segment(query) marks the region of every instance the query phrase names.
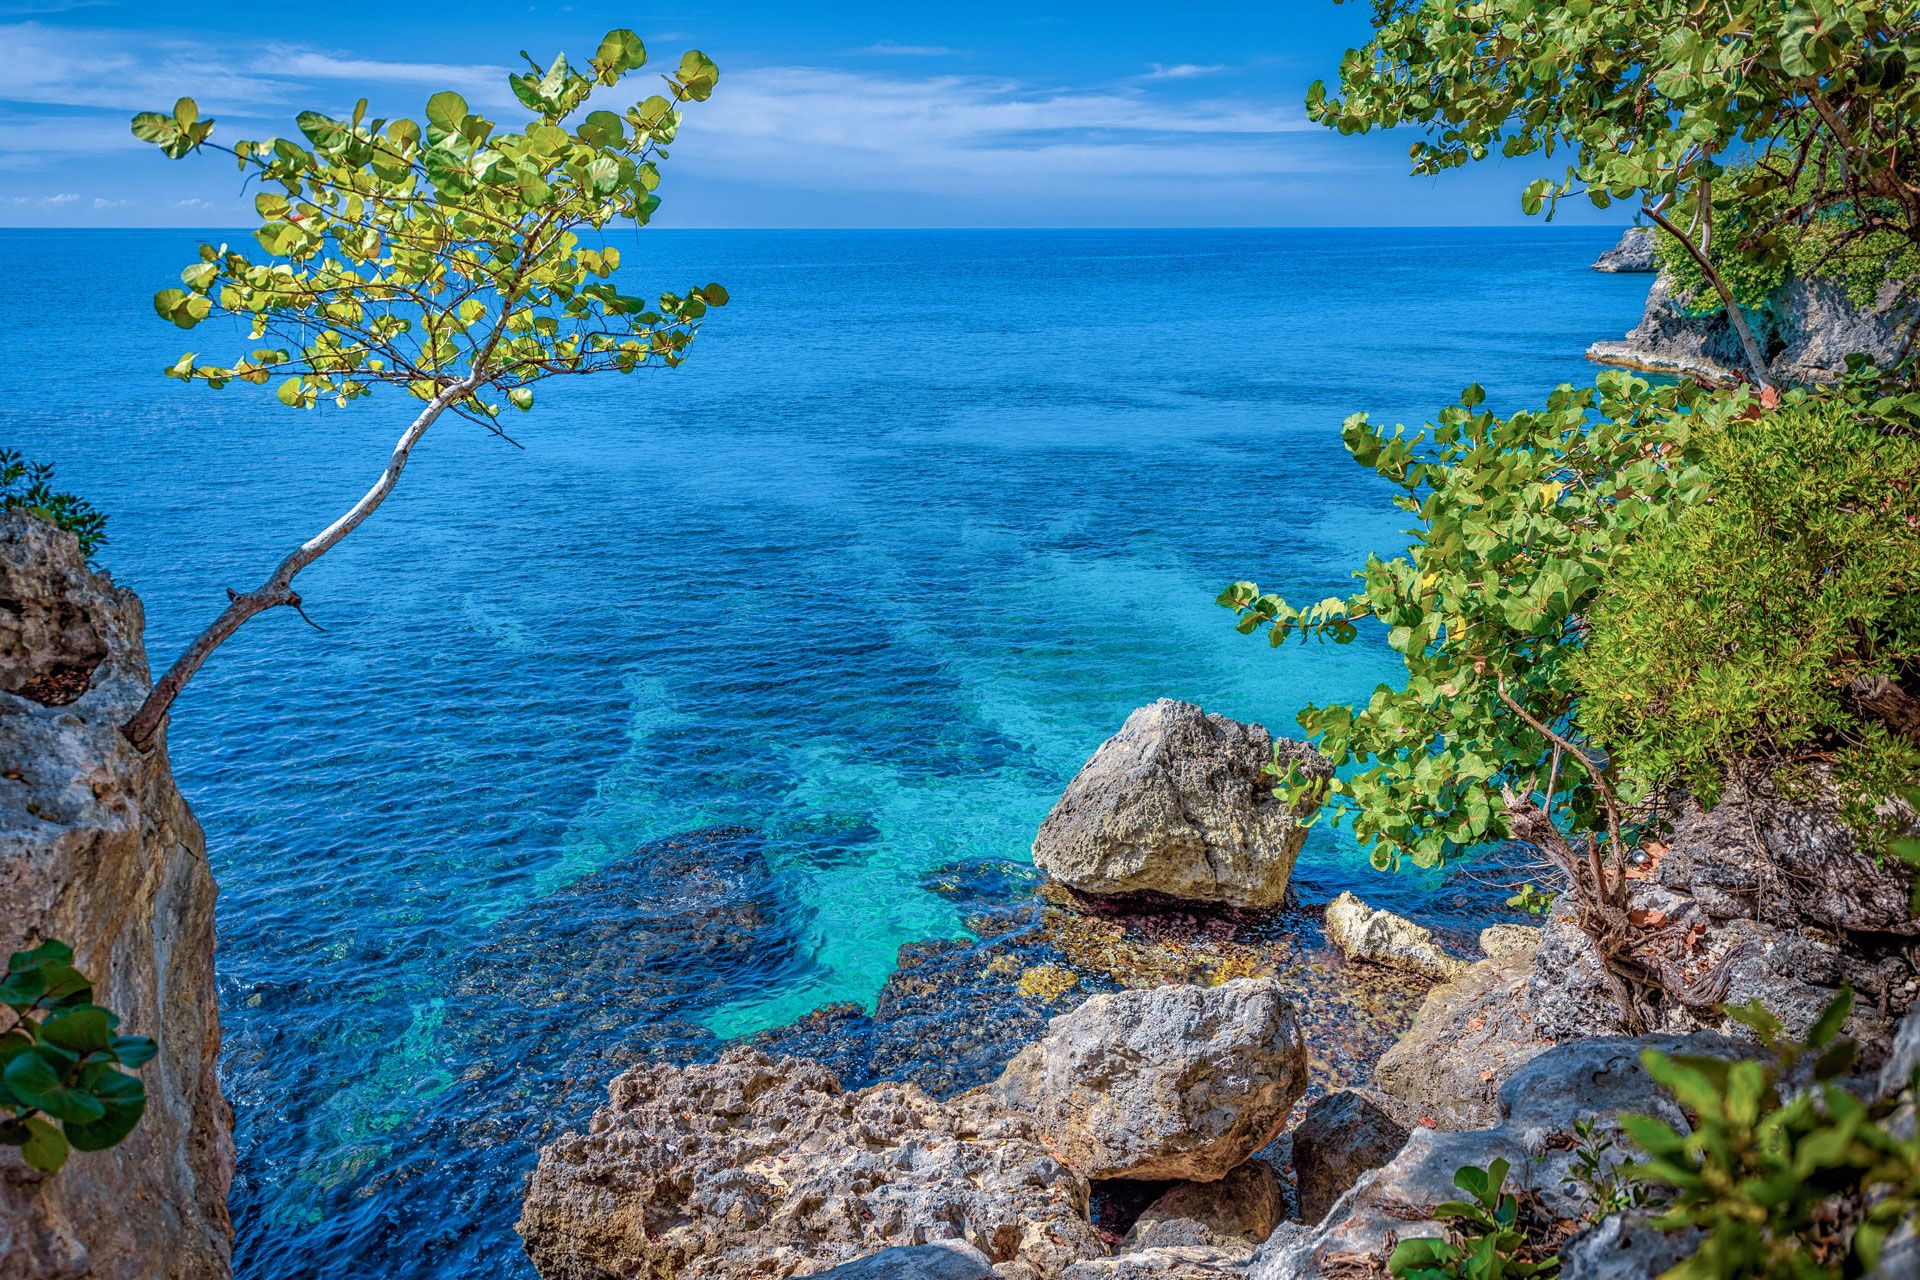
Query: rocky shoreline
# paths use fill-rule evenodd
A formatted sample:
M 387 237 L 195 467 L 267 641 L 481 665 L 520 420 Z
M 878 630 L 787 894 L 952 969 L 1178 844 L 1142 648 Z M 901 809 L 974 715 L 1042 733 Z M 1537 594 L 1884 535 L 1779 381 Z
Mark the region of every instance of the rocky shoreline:
M 1248 896 L 1284 903 L 1302 814 L 1275 813 L 1257 766 L 1275 750 L 1266 733 L 1164 700 L 1136 713 L 1072 783 L 1035 843 L 1045 882 L 1000 872 L 1000 899 L 968 915 L 978 940 L 910 946 L 872 1013 L 837 1006 L 728 1050 L 711 1064 L 636 1066 L 618 1077 L 590 1125 L 547 1146 L 528 1189 L 519 1231 L 546 1280 L 631 1276 L 927 1276 L 1051 1280 L 1226 1277 L 1301 1280 L 1381 1273 L 1394 1241 L 1445 1230 L 1432 1216 L 1459 1167 L 1503 1158 L 1577 1278 L 1645 1276 L 1684 1256 L 1688 1241 L 1582 1201 L 1569 1154 L 1628 1110 L 1685 1119 L 1640 1067 L 1641 1049 L 1738 1056 L 1758 1051 L 1743 1029 L 1702 1009 L 1647 1037 L 1621 1035 L 1590 943 L 1560 908 L 1539 927 L 1498 923 L 1482 933 L 1478 957 L 1453 954 L 1427 930 L 1345 895 L 1322 909 L 1246 910 Z M 1649 962 L 1724 975 L 1724 999 L 1755 997 L 1798 1031 L 1843 981 L 1867 992 L 1848 1027 L 1864 1048 L 1856 1090 L 1893 1089 L 1920 1042 L 1920 981 L 1905 903 L 1911 877 L 1855 849 L 1829 798 L 1773 802 L 1764 816 L 1736 797 L 1685 820 L 1633 886 L 1634 909 L 1672 923 L 1649 931 Z M 952 887 L 996 878 L 988 867 L 955 868 Z

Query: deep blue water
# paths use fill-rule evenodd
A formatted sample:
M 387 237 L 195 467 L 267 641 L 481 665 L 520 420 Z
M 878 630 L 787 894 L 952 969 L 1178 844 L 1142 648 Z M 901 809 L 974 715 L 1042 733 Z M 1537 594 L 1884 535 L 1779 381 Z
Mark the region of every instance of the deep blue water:
M 1583 348 L 1634 323 L 1647 279 L 1587 271 L 1610 232 L 1539 228 L 1509 231 L 896 233 L 649 232 L 618 242 L 637 292 L 720 279 L 732 292 L 681 369 L 553 387 L 518 428 L 520 452 L 459 421 L 436 426 L 385 509 L 300 581 L 319 634 L 289 614 L 256 621 L 221 651 L 175 708 L 174 769 L 205 825 L 218 878 L 226 1085 L 239 1114 L 239 1273 L 247 1280 L 356 1272 L 389 1276 L 528 1275 L 510 1227 L 537 1136 L 582 1118 L 604 1080 L 573 1078 L 540 1011 L 582 978 L 554 932 L 619 941 L 639 916 L 673 922 L 685 882 L 666 877 L 653 902 L 566 891 L 649 842 L 727 823 L 753 828 L 765 867 L 701 884 L 703 911 L 755 885 L 753 928 L 645 953 L 608 991 L 593 1034 L 629 1037 L 635 1054 L 781 1023 L 827 1000 L 872 998 L 902 942 L 960 932 L 955 907 L 921 886 L 930 871 L 961 858 L 1024 859 L 1033 830 L 1071 773 L 1135 705 L 1167 694 L 1285 730 L 1303 702 L 1361 695 L 1392 668 L 1383 645 L 1271 650 L 1235 634 L 1213 596 L 1241 576 L 1313 598 L 1339 591 L 1367 550 L 1395 548 L 1403 519 L 1339 447 L 1348 412 L 1420 422 L 1477 378 L 1506 409 L 1593 374 Z M 0 363 L 0 441 L 57 464 L 63 481 L 113 514 L 103 564 L 145 596 L 155 664 L 368 485 L 409 410 L 397 397 L 302 416 L 256 390 L 189 388 L 159 376 L 183 349 L 216 352 L 216 334 L 172 330 L 147 302 L 193 255 L 198 236 L 173 232 L 0 232 L 11 359 Z M 1302 874 L 1415 910 L 1433 905 L 1429 882 L 1375 878 L 1341 837 L 1316 832 Z

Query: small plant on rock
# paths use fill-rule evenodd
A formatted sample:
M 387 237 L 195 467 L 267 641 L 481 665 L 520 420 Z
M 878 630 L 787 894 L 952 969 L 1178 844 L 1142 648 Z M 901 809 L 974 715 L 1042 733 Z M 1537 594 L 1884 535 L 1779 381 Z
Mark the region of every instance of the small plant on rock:
M 93 1002 L 90 981 L 72 965 L 73 950 L 62 942 L 51 940 L 12 955 L 0 984 L 0 1006 L 12 1012 L 13 1022 L 0 1033 L 0 1144 L 17 1147 L 30 1168 L 58 1172 L 73 1151 L 100 1151 L 118 1144 L 134 1129 L 146 1109 L 146 1091 L 141 1081 L 122 1068 L 137 1068 L 154 1058 L 157 1045 L 146 1037 L 117 1035 L 118 1016 Z
M 1529 1221 L 1528 1206 L 1518 1195 L 1504 1191 L 1509 1162 L 1498 1158 L 1485 1168 L 1466 1166 L 1455 1173 L 1454 1183 L 1468 1193 L 1469 1199 L 1445 1202 L 1435 1208 L 1433 1217 L 1454 1224 L 1452 1238 L 1419 1238 L 1400 1241 L 1389 1258 L 1388 1273 L 1398 1280 L 1525 1280 L 1558 1274 L 1559 1257 L 1542 1239 L 1541 1225 Z
M 90 559 L 105 543 L 106 516 L 82 498 L 53 488 L 53 469 L 50 464 L 30 462 L 14 449 L 0 449 L 0 510 L 23 509 L 49 520 L 78 539 L 83 555 Z

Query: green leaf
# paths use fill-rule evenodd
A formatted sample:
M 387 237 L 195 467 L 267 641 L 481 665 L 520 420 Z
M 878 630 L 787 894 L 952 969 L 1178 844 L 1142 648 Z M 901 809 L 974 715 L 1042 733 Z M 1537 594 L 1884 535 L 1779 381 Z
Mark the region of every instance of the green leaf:
M 460 94 L 450 91 L 443 91 L 434 94 L 429 98 L 426 109 L 429 139 L 435 141 L 443 137 L 458 134 L 465 119 L 470 114 L 467 102 Z
M 146 1108 L 147 1098 L 144 1086 L 137 1078 L 109 1067 L 101 1067 L 89 1072 L 82 1082 L 90 1094 L 101 1105 L 103 1114 L 92 1121 L 68 1121 L 63 1126 L 66 1137 L 74 1148 L 81 1151 L 97 1151 L 106 1149 L 122 1141 L 136 1127 Z
M 62 1073 L 48 1060 L 46 1048 L 42 1047 L 19 1054 L 9 1060 L 1 1077 L 15 1098 L 57 1120 L 87 1122 L 100 1119 L 105 1113 L 103 1105 L 90 1095 L 66 1085 Z
M 282 382 L 277 390 L 276 394 L 281 403 L 290 407 L 300 407 L 305 399 L 303 379 L 296 377 L 290 377 Z
M 48 1173 L 57 1173 L 63 1166 L 69 1156 L 69 1145 L 66 1138 L 52 1124 L 38 1117 L 28 1117 L 19 1124 L 25 1131 L 24 1139 L 17 1143 L 9 1143 L 20 1147 L 23 1160 L 31 1168 Z
M 152 1060 L 157 1055 L 157 1044 L 153 1039 L 143 1036 L 124 1035 L 113 1037 L 109 1046 L 120 1063 L 128 1068 L 137 1068 Z
M 82 1055 L 109 1047 L 113 1019 L 106 1009 L 93 1005 L 82 1005 L 53 1013 L 42 1023 L 41 1034 L 46 1041 Z
M 647 58 L 645 47 L 639 36 L 631 30 L 622 28 L 610 31 L 604 36 L 590 65 L 596 73 L 598 83 L 604 86 L 612 86 L 627 73 L 643 66 Z

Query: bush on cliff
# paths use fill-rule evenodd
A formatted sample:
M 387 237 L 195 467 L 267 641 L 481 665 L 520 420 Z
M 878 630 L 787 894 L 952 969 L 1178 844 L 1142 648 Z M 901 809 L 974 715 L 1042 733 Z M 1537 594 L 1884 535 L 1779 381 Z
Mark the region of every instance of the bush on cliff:
M 1778 774 L 1815 761 L 1831 764 L 1863 830 L 1875 805 L 1920 773 L 1920 701 L 1906 691 L 1920 682 L 1920 397 L 1808 396 L 1796 392 L 1775 412 L 1744 418 L 1703 417 L 1687 444 L 1707 479 L 1697 501 L 1660 508 L 1620 552 L 1586 620 L 1587 633 L 1572 663 L 1580 723 L 1636 796 L 1673 783 L 1685 784 L 1703 803 L 1714 803 L 1727 777 L 1758 765 Z
M 58 527 L 76 536 L 83 555 L 91 559 L 105 543 L 106 516 L 81 497 L 55 489 L 53 469 L 50 464 L 30 462 L 14 449 L 0 449 L 0 510 L 23 509 L 50 520 Z

